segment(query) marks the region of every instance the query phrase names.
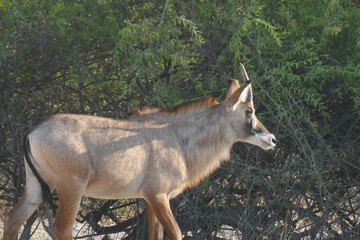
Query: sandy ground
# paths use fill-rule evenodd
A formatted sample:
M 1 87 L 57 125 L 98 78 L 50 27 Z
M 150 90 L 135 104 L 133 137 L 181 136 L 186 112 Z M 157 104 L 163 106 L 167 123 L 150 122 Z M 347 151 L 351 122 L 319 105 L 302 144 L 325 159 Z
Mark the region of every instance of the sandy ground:
M 75 223 L 73 228 L 74 238 L 79 237 L 83 236 L 84 237 L 78 239 L 93 240 L 100 240 L 102 239 L 104 235 L 94 236 L 90 236 L 92 237 L 88 236 L 94 233 L 89 226 L 90 225 L 85 224 Z M 31 240 L 52 240 L 52 239 L 44 229 L 42 224 L 38 219 L 32 227 L 32 235 Z M 230 230 L 224 230 L 216 235 L 218 236 L 216 237 L 221 237 L 225 239 L 232 240 L 240 240 L 241 238 L 235 231 L 228 229 Z M 107 236 L 111 239 L 121 239 L 124 237 L 124 233 L 118 233 L 116 234 L 110 234 Z M 4 224 L 3 219 L 0 219 L 0 239 L 2 239 L 4 227 Z M 22 232 L 23 228 L 22 226 L 21 230 Z M 226 229 L 226 225 L 224 228 Z
M 85 237 L 94 233 L 88 225 L 84 224 L 76 223 L 78 224 L 74 224 L 73 231 L 74 235 L 76 233 L 75 237 L 85 236 L 84 237 L 79 239 L 94 240 L 100 240 L 102 239 L 104 235 L 95 236 L 89 237 Z M 31 240 L 53 240 L 45 230 L 42 223 L 40 223 L 38 219 L 32 227 L 32 235 Z M 124 235 L 123 233 L 119 233 L 117 234 L 113 234 L 107 235 L 113 239 L 122 239 Z M 4 224 L 2 220 L 0 222 L 0 239 L 2 239 L 3 233 Z M 20 233 L 22 232 L 23 228 L 22 226 Z

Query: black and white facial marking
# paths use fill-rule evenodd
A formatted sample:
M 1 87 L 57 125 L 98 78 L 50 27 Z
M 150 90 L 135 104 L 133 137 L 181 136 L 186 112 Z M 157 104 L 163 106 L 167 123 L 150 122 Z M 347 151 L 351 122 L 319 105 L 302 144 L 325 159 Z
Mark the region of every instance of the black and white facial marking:
M 262 124 L 257 118 L 255 114 L 255 110 L 253 106 L 253 103 L 249 102 L 245 102 L 247 103 L 243 103 L 244 110 L 247 122 L 245 128 L 248 128 L 245 130 L 247 133 L 247 137 L 245 138 L 245 142 L 246 142 L 259 146 L 265 150 L 268 150 L 274 148 L 276 144 L 276 140 L 273 134 L 270 133 Z

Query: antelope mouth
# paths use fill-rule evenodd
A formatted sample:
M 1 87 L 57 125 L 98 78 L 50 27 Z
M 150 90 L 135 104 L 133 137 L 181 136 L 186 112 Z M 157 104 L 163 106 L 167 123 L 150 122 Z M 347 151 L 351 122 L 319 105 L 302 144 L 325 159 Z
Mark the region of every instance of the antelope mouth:
M 264 149 L 269 150 L 275 148 L 276 145 L 273 143 L 271 143 L 271 144 L 265 141 L 261 140 L 261 142 L 265 145 L 264 148 Z

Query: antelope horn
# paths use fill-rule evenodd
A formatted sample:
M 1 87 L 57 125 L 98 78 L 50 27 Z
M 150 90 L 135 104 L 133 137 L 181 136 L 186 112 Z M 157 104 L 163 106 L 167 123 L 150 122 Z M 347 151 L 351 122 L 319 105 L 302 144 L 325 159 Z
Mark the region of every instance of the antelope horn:
M 245 68 L 243 64 L 241 62 L 240 64 L 241 68 L 241 72 L 244 80 L 244 83 L 249 84 L 250 82 L 250 80 L 248 76 Z
M 251 80 L 249 78 L 245 68 L 243 64 L 241 63 L 240 62 L 241 70 L 241 71 L 243 78 L 245 84 L 250 84 L 251 82 Z M 247 92 L 248 90 L 246 101 L 249 102 L 253 102 L 253 94 L 251 86 L 249 88 L 248 86 Z

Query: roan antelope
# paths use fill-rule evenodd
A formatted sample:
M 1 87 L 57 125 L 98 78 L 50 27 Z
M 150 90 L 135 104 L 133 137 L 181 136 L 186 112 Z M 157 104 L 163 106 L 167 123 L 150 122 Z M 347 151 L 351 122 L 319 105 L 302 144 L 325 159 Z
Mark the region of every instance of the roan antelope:
M 276 139 L 260 122 L 255 115 L 251 82 L 248 77 L 245 68 L 241 65 L 244 83 L 241 87 L 237 80 L 233 80 L 224 102 L 218 103 L 213 97 L 184 104 L 172 111 L 156 108 L 148 108 L 141 110 L 135 110 L 133 116 L 126 120 L 121 120 L 91 116 L 64 114 L 54 115 L 34 128 L 26 137 L 24 147 L 26 174 L 26 185 L 23 195 L 17 204 L 7 216 L 5 221 L 4 240 L 14 240 L 21 225 L 36 209 L 43 200 L 43 196 L 49 196 L 49 191 L 56 189 L 59 197 L 59 206 L 56 216 L 53 232 L 59 240 L 72 240 L 72 226 L 76 217 L 81 198 L 85 195 L 96 198 L 110 199 L 127 198 L 144 198 L 148 204 L 149 239 L 163 239 L 163 227 L 171 240 L 181 239 L 181 232 L 170 208 L 169 200 L 182 193 L 185 189 L 196 185 L 229 158 L 232 145 L 237 142 L 246 142 L 259 146 L 265 150 L 275 148 Z

